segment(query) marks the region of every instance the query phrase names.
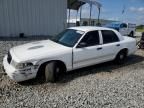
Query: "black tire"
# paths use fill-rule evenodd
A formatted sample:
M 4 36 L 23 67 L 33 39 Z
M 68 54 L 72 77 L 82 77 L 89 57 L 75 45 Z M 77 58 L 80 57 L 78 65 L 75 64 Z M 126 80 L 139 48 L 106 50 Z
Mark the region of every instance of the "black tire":
M 45 78 L 46 82 L 55 82 L 57 79 L 60 72 L 60 68 L 57 64 L 56 62 L 52 62 L 48 63 L 45 67 Z
M 120 51 L 117 55 L 115 59 L 116 64 L 123 64 L 125 61 L 127 57 L 127 52 L 125 50 L 121 50 L 123 51 Z
M 131 37 L 134 37 L 134 32 L 132 32 L 128 35 Z

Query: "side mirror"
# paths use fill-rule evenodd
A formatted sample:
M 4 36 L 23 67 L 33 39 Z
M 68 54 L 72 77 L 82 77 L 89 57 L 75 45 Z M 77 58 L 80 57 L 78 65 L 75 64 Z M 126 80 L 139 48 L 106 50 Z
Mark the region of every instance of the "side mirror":
M 87 44 L 84 42 L 82 42 L 78 44 L 77 48 L 81 48 L 86 47 Z

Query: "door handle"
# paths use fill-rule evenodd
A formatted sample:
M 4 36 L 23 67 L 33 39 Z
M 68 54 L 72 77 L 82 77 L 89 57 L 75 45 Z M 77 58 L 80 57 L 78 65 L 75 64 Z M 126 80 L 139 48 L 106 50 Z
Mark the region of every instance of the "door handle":
M 118 47 L 121 45 L 119 44 L 115 45 Z
M 102 50 L 102 47 L 98 47 L 100 48 L 97 48 L 97 50 Z

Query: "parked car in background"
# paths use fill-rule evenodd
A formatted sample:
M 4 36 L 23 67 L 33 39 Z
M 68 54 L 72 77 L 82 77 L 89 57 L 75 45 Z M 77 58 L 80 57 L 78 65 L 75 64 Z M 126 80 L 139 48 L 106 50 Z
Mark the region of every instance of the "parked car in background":
M 116 30 L 120 32 L 121 34 L 122 35 L 127 36 L 134 37 L 134 36 L 136 29 L 136 24 L 128 23 L 114 22 L 113 23 L 107 24 L 106 27 L 115 29 Z
M 59 76 L 64 72 L 66 72 L 80 68 L 114 60 L 116 63 L 120 64 L 124 62 L 127 56 L 131 55 L 132 54 L 136 51 L 136 41 L 134 38 L 123 36 L 117 31 L 113 29 L 101 27 L 73 27 L 67 29 L 58 35 L 52 38 L 52 39 L 30 43 L 11 48 L 7 55 L 4 57 L 3 64 L 5 72 L 7 73 L 10 78 L 18 82 L 19 82 L 31 79 L 39 76 L 44 75 L 46 80 L 52 82 L 56 80 L 57 80 L 58 75 Z

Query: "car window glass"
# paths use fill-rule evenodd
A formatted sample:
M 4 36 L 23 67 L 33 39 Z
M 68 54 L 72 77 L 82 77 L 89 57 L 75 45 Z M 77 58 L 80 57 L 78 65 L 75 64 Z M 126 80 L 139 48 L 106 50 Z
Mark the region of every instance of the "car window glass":
M 69 47 L 73 47 L 84 33 L 85 32 L 77 30 L 71 29 L 67 29 L 65 30 L 56 36 L 50 39 L 53 41 L 58 43 Z
M 125 28 L 127 28 L 127 24 L 124 23 L 123 26 Z
M 86 43 L 87 48 L 89 46 L 99 45 L 100 41 L 99 36 L 99 32 L 97 31 L 90 31 L 92 32 L 88 32 L 81 41 L 80 43 Z
M 103 41 L 104 45 L 105 44 L 109 43 L 118 42 L 119 40 L 118 36 L 112 31 L 110 30 L 102 30 L 101 33 L 102 31 Z
M 121 28 L 127 28 L 127 24 L 123 23 L 122 25 L 121 23 Z

